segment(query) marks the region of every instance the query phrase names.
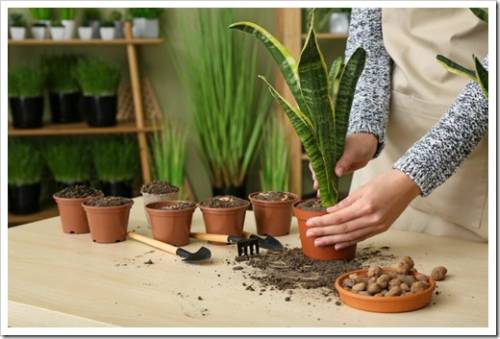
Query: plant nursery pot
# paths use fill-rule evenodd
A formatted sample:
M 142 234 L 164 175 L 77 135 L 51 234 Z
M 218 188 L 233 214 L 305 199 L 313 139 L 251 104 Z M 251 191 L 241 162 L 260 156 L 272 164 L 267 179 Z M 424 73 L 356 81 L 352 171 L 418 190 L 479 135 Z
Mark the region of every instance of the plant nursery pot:
M 64 27 L 64 40 L 69 40 L 73 38 L 75 29 L 75 20 L 61 20 L 62 24 Z
M 123 26 L 123 22 L 121 21 L 114 21 L 115 29 L 115 38 L 118 39 L 123 39 L 124 37 Z
M 67 123 L 78 122 L 82 120 L 79 108 L 79 103 L 81 95 L 79 92 L 66 93 L 52 92 L 49 95 L 49 100 L 51 112 L 51 119 L 53 123 Z
M 56 202 L 61 220 L 62 228 L 65 233 L 78 234 L 89 233 L 89 228 L 86 214 L 81 204 L 90 197 L 78 198 L 63 198 L 53 195 L 53 198 Z
M 146 18 L 144 27 L 143 36 L 145 38 L 158 38 L 159 36 L 159 20 L 157 19 L 147 19 Z
M 52 40 L 61 41 L 59 40 L 64 40 L 65 28 L 63 27 L 50 27 L 50 32 Z
M 113 243 L 123 241 L 126 239 L 130 210 L 134 202 L 125 205 L 100 207 L 86 205 L 84 201 L 82 205 L 86 213 L 92 240 L 99 243 Z
M 24 40 L 26 36 L 26 28 L 24 27 L 10 27 L 10 32 L 12 40 Z
M 101 183 L 102 191 L 103 191 L 105 195 L 118 196 L 126 197 L 127 198 L 131 198 L 132 196 L 132 187 L 130 182 L 128 181 L 122 181 L 118 182 L 103 182 Z
M 92 28 L 90 27 L 79 27 L 78 30 L 79 39 L 82 40 L 91 40 L 92 38 Z
M 297 195 L 290 193 L 286 193 L 294 199 L 283 201 L 275 201 L 256 199 L 256 196 L 261 192 L 256 192 L 249 195 L 248 197 L 252 204 L 257 228 L 257 234 L 261 235 L 282 236 L 289 234 L 290 230 L 292 214 L 292 206 L 298 199 Z
M 213 186 L 212 188 L 213 194 L 214 196 L 225 195 L 230 195 L 235 196 L 239 198 L 245 199 L 246 198 L 246 194 L 245 185 L 240 185 L 242 186 L 238 186 L 220 187 L 220 188 Z
M 183 246 L 189 243 L 191 225 L 193 212 L 196 208 L 195 203 L 185 208 L 172 210 L 161 209 L 164 207 L 173 205 L 179 203 L 179 201 L 162 201 L 149 204 L 145 206 L 151 222 L 153 238 L 160 241 L 168 243 L 175 246 Z
M 246 211 L 250 204 L 248 201 L 247 204 L 241 206 L 226 208 L 211 208 L 197 204 L 202 212 L 204 222 L 207 233 L 232 235 L 237 236 L 242 236 L 243 234 L 244 223 Z
M 31 32 L 33 39 L 38 40 L 44 40 L 46 37 L 46 27 L 32 27 L 31 30 Z
M 13 97 L 9 98 L 10 105 L 12 117 L 12 123 L 14 128 L 37 128 L 42 126 L 43 124 L 42 120 L 43 116 L 44 104 L 43 96 L 38 97 Z
M 429 277 L 427 282 L 429 286 L 428 288 L 420 292 L 401 296 L 380 297 L 360 295 L 352 292 L 342 287 L 342 283 L 350 274 L 355 273 L 361 276 L 366 276 L 368 269 L 360 269 L 343 274 L 336 279 L 335 286 L 343 303 L 352 307 L 366 311 L 384 313 L 395 313 L 413 311 L 424 307 L 430 303 L 433 295 L 433 291 L 436 285 L 433 279 Z M 385 272 L 391 271 L 391 268 L 383 268 Z
M 102 40 L 113 40 L 115 37 L 115 27 L 100 27 L 100 36 Z
M 303 201 L 298 201 L 293 206 L 293 211 L 298 221 L 299 231 L 303 254 L 308 257 L 314 260 L 349 260 L 354 258 L 356 253 L 356 244 L 340 250 L 336 250 L 333 246 L 324 246 L 318 247 L 314 245 L 314 238 L 310 238 L 306 236 L 307 227 L 306 222 L 309 218 L 319 216 L 326 214 L 325 211 L 307 210 L 296 207 Z
M 132 27 L 133 37 L 135 38 L 139 38 L 144 37 L 145 26 L 146 24 L 146 19 L 144 18 L 133 18 L 132 21 Z
M 28 214 L 37 212 L 39 209 L 40 187 L 40 183 L 33 183 L 35 184 L 19 185 L 8 185 L 8 211 L 15 214 Z
M 117 98 L 116 94 L 111 96 L 84 96 L 84 103 L 87 121 L 88 125 L 95 127 L 102 127 L 115 126 L 117 123 L 116 117 L 117 113 Z

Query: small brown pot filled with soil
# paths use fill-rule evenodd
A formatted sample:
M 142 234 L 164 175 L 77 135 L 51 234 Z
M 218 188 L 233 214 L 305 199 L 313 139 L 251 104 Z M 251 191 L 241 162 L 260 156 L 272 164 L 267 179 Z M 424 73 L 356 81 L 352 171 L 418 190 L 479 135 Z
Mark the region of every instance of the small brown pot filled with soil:
M 179 188 L 164 181 L 153 181 L 143 185 L 140 191 L 142 195 L 144 204 L 145 210 L 149 224 L 151 224 L 150 218 L 146 208 L 147 205 L 155 202 L 164 201 L 172 201 L 177 199 Z
M 91 198 L 83 202 L 82 205 L 86 213 L 92 239 L 94 242 L 103 243 L 112 243 L 122 241 L 126 239 L 130 210 L 133 204 L 132 200 L 127 198 L 111 196 L 106 197 L 97 197 Z
M 148 204 L 146 207 L 147 212 L 151 221 L 153 238 L 157 240 L 177 246 L 183 246 L 188 244 L 192 218 L 193 213 L 197 206 L 194 203 L 187 201 L 161 201 Z
M 254 213 L 257 229 L 257 234 L 262 235 L 281 236 L 289 234 L 292 215 L 292 206 L 298 199 L 296 195 L 292 193 L 282 192 L 256 192 L 249 195 L 249 199 L 253 206 Z
M 76 185 L 64 188 L 53 195 L 53 198 L 57 204 L 63 230 L 66 233 L 71 233 L 80 234 L 89 232 L 89 228 L 87 218 L 81 203 L 92 197 L 102 197 L 103 193 L 100 191 L 84 185 Z
M 216 196 L 203 201 L 198 204 L 202 212 L 207 233 L 232 235 L 237 236 L 242 236 L 246 210 L 250 204 L 248 201 L 229 195 L 225 195 L 223 196 Z
M 318 199 L 311 199 L 294 203 L 294 215 L 297 217 L 302 248 L 304 255 L 312 259 L 319 260 L 348 260 L 355 257 L 356 249 L 356 244 L 340 250 L 336 250 L 333 246 L 325 246 L 317 247 L 314 243 L 314 238 L 310 238 L 305 235 L 308 228 L 306 221 L 310 218 L 326 214 L 326 209 L 323 207 Z

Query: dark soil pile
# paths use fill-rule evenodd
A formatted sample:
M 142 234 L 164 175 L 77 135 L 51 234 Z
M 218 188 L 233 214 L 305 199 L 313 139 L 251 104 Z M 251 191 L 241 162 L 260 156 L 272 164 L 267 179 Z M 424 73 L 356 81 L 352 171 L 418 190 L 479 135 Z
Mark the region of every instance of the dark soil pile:
M 73 186 L 69 186 L 61 190 L 56 193 L 55 194 L 56 197 L 65 198 L 83 198 L 97 196 L 103 196 L 103 192 L 101 191 L 85 185 L 75 185 Z
M 288 193 L 280 192 L 269 191 L 267 192 L 261 192 L 255 195 L 254 198 L 258 200 L 271 201 L 291 201 L 295 199 L 294 196 Z
M 245 200 L 234 196 L 229 195 L 226 195 L 222 196 L 215 196 L 201 202 L 200 205 L 205 207 L 214 208 L 228 208 L 242 206 L 243 206 L 249 203 Z
M 297 209 L 298 208 L 305 210 L 324 211 L 326 210 L 321 204 L 320 200 L 315 198 L 314 199 L 310 199 L 302 202 L 297 205 Z
M 162 181 L 152 181 L 151 183 L 145 184 L 141 187 L 141 193 L 158 194 L 167 194 L 177 192 L 179 191 L 179 188 L 166 182 Z
M 91 198 L 85 202 L 85 205 L 89 206 L 102 207 L 109 207 L 125 205 L 130 203 L 133 201 L 130 199 L 121 197 L 113 196 L 110 196 L 106 197 L 97 197 Z
M 181 201 L 183 202 L 179 202 L 169 205 L 163 206 L 159 209 L 166 210 L 180 210 L 194 207 L 195 205 L 194 203 L 186 201 Z

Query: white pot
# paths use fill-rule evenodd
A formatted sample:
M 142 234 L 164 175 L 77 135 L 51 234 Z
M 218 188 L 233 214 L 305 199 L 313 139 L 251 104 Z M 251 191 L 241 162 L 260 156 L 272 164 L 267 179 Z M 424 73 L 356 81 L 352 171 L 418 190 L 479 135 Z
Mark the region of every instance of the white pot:
M 115 27 L 100 27 L 100 35 L 102 40 L 113 40 L 115 36 Z
M 65 35 L 65 28 L 63 27 L 51 27 L 50 30 L 52 40 L 63 40 Z
M 329 25 L 329 29 L 330 33 L 348 33 L 349 25 L 349 14 L 347 13 L 333 13 L 330 18 Z
M 146 19 L 145 22 L 145 28 L 143 33 L 143 37 L 148 38 L 158 38 L 159 36 L 159 20 L 157 19 Z
M 92 38 L 92 28 L 90 27 L 79 27 L 78 30 L 78 34 L 80 39 L 83 40 L 91 40 Z
M 34 40 L 44 40 L 46 36 L 46 27 L 32 27 L 31 30 L 32 35 Z
M 62 24 L 64 27 L 64 39 L 67 40 L 73 39 L 74 35 L 75 27 L 75 20 L 62 20 Z
M 135 38 L 139 38 L 144 36 L 144 34 L 146 26 L 146 19 L 144 18 L 133 18 L 133 25 L 132 29 L 133 35 Z
M 24 40 L 26 35 L 26 28 L 24 27 L 10 27 L 10 32 L 12 40 Z

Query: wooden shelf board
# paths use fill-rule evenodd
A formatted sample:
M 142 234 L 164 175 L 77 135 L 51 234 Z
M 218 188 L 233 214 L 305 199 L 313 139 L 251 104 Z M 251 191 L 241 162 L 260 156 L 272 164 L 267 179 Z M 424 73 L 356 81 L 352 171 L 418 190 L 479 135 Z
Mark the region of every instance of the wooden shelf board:
M 120 134 L 129 133 L 152 132 L 158 129 L 158 128 L 151 126 L 146 126 L 142 128 L 137 127 L 134 122 L 119 122 L 118 125 L 110 127 L 89 127 L 86 122 L 78 122 L 80 123 L 58 124 L 47 123 L 42 128 L 26 129 L 17 129 L 9 126 L 8 136 L 47 136 L 70 135 L 85 135 L 108 134 Z
M 144 38 L 136 39 L 125 39 L 103 40 L 99 39 L 83 40 L 78 39 L 64 40 L 53 40 L 49 39 L 41 40 L 30 39 L 20 40 L 13 40 L 9 39 L 8 45 L 17 46 L 33 46 L 40 45 L 44 46 L 59 45 L 122 45 L 132 44 L 137 45 L 155 45 L 163 43 L 164 39 L 160 38 L 152 39 Z
M 316 35 L 319 40 L 345 40 L 348 38 L 348 34 L 344 33 L 317 33 Z M 303 33 L 301 37 L 302 37 L 303 40 L 305 40 L 307 36 L 307 34 Z
M 54 217 L 58 215 L 57 206 L 53 205 L 44 207 L 38 212 L 31 214 L 26 214 L 22 215 L 9 213 L 8 216 L 8 225 L 17 225 L 34 222 L 40 220 Z

